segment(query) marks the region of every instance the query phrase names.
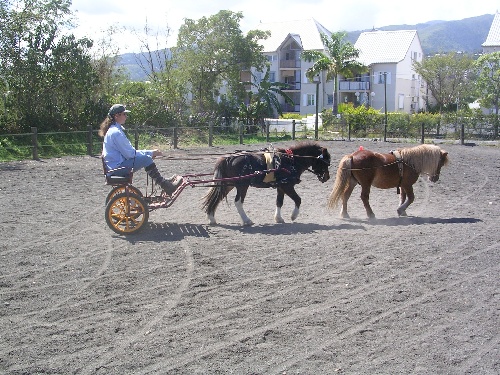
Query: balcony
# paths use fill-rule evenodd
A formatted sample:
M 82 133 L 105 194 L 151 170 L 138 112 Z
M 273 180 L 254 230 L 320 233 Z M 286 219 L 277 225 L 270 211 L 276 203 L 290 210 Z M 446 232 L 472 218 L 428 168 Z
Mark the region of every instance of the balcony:
M 369 91 L 370 89 L 370 82 L 364 81 L 339 81 L 339 91 Z
M 280 63 L 280 68 L 283 69 L 290 69 L 300 68 L 301 66 L 301 60 L 281 60 Z
M 283 91 L 296 90 L 301 90 L 301 83 L 299 82 L 285 82 L 286 87 L 282 88 Z

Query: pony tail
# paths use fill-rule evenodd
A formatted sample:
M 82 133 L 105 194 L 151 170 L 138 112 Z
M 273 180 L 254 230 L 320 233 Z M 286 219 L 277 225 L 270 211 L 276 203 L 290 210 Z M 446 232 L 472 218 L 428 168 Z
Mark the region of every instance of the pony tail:
M 341 160 L 338 167 L 335 182 L 331 193 L 328 202 L 328 207 L 333 210 L 338 204 L 342 197 L 348 185 L 349 179 L 351 175 L 351 169 L 352 159 L 351 155 L 345 155 Z
M 109 116 L 107 116 L 100 125 L 100 130 L 99 128 L 98 134 L 100 137 L 104 137 L 109 129 L 110 126 L 113 122 L 113 118 Z
M 204 212 L 210 215 L 213 215 L 220 202 L 221 202 L 226 198 L 228 193 L 227 187 L 224 183 L 220 182 L 210 187 L 206 195 L 204 196 L 203 201 L 202 208 Z M 227 159 L 222 157 L 217 163 L 215 167 L 213 179 L 218 181 L 226 176 L 223 174 L 224 168 L 221 164 L 227 163 Z

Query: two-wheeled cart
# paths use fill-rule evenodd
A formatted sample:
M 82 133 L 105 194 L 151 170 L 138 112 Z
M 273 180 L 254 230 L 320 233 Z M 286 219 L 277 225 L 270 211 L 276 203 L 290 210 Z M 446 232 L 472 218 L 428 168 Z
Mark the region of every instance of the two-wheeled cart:
M 170 196 L 162 192 L 156 193 L 154 182 L 152 189 L 144 194 L 140 190 L 132 184 L 133 176 L 132 172 L 126 176 L 118 176 L 110 175 L 113 171 L 106 170 L 105 164 L 103 160 L 104 173 L 106 180 L 106 185 L 111 185 L 112 189 L 106 197 L 105 220 L 108 226 L 116 233 L 126 235 L 135 233 L 141 229 L 148 221 L 150 212 L 157 209 L 171 207 L 182 192 L 187 186 L 194 187 L 198 185 L 203 185 L 212 186 L 219 183 L 234 183 L 238 180 L 252 178 L 264 174 L 276 171 L 278 169 L 270 169 L 253 173 L 238 177 L 214 179 L 209 179 L 208 176 L 213 176 L 213 173 L 191 174 L 182 175 L 184 181 Z

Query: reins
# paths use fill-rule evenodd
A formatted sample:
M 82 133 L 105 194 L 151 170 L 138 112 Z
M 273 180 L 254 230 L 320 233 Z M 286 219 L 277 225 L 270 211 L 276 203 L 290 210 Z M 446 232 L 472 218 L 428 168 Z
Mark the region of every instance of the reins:
M 369 170 L 379 168 L 387 167 L 396 164 L 401 163 L 409 167 L 414 171 L 420 175 L 426 175 L 431 177 L 439 175 L 440 174 L 434 174 L 432 175 L 426 172 L 417 172 L 414 167 L 403 160 L 399 161 L 395 160 L 397 161 L 386 164 L 378 166 L 362 168 L 353 168 L 343 167 L 340 169 L 345 170 L 358 171 Z
M 394 164 L 397 164 L 397 161 L 394 162 L 378 166 L 362 168 L 353 168 L 343 167 L 340 169 L 346 170 L 357 171 L 368 170 L 390 166 Z M 409 165 L 403 161 L 403 165 L 404 164 L 414 169 L 411 165 Z
M 195 153 L 189 154 L 185 157 L 169 156 L 158 156 L 157 159 L 180 160 L 202 160 L 207 159 L 199 156 L 216 156 L 220 157 L 233 156 L 242 156 L 248 154 L 263 154 L 271 152 L 271 153 L 278 154 L 281 156 L 287 156 L 295 158 L 316 158 L 321 160 L 330 166 L 330 163 L 324 160 L 320 154 L 320 156 L 298 155 L 290 153 L 291 149 L 288 149 L 284 151 L 279 151 L 272 149 L 260 150 L 256 151 L 248 150 L 237 150 L 231 153 Z
M 294 158 L 309 159 L 318 159 L 330 167 L 330 161 L 324 159 L 322 154 L 318 156 L 300 155 L 293 154 L 293 150 L 289 148 L 282 151 L 277 151 L 271 143 L 271 147 L 265 149 L 255 150 L 236 150 L 235 152 L 227 153 L 194 153 L 183 156 L 176 156 L 166 155 L 157 157 L 159 158 L 170 160 L 205 160 L 206 158 L 198 156 L 234 157 L 243 156 L 250 154 L 262 154 L 271 153 L 280 157 L 287 157 L 293 160 Z M 262 174 L 273 172 L 279 169 L 270 169 L 268 170 L 261 171 L 251 174 L 229 179 L 222 184 L 214 184 L 207 180 L 208 185 L 191 184 L 191 187 L 209 187 L 226 185 L 226 186 L 232 182 L 242 179 L 255 177 Z M 303 170 L 312 173 L 318 177 L 322 173 L 316 172 L 309 167 Z M 193 175 L 187 175 L 183 177 L 199 177 L 211 175 L 212 174 L 197 174 Z

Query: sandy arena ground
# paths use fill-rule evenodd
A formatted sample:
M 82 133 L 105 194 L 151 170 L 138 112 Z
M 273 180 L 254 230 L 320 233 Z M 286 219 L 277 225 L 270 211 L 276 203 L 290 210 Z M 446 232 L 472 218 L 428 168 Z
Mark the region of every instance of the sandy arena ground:
M 372 189 L 371 203 L 378 220 L 367 221 L 357 187 L 349 203 L 350 220 L 343 220 L 326 206 L 340 158 L 361 146 L 383 152 L 413 144 L 323 141 L 333 156 L 332 179 L 323 185 L 307 171 L 297 189 L 303 203 L 298 219 L 291 223 L 292 201 L 286 197 L 282 212 L 287 224 L 273 223 L 276 190 L 250 188 L 244 208 L 256 225 L 243 228 L 233 203 L 234 191 L 215 213 L 220 225 L 210 227 L 200 206 L 207 188 L 186 188 L 171 208 L 152 211 L 146 228 L 135 236 L 118 236 L 107 227 L 104 218 L 104 201 L 109 189 L 104 183 L 99 157 L 69 157 L 38 161 L 0 163 L 0 205 L 3 218 L 0 225 L 0 374 L 314 374 L 500 374 L 500 219 L 500 147 L 445 145 L 452 163 L 443 168 L 439 182 L 432 184 L 422 177 L 415 185 L 416 201 L 408 210 L 408 218 L 397 218 L 397 191 Z M 192 154 L 206 154 L 198 160 L 157 160 L 163 174 L 212 172 L 217 153 L 263 146 L 248 146 L 167 151 L 170 156 L 195 159 Z M 143 189 L 145 173 L 136 173 L 135 184 Z

